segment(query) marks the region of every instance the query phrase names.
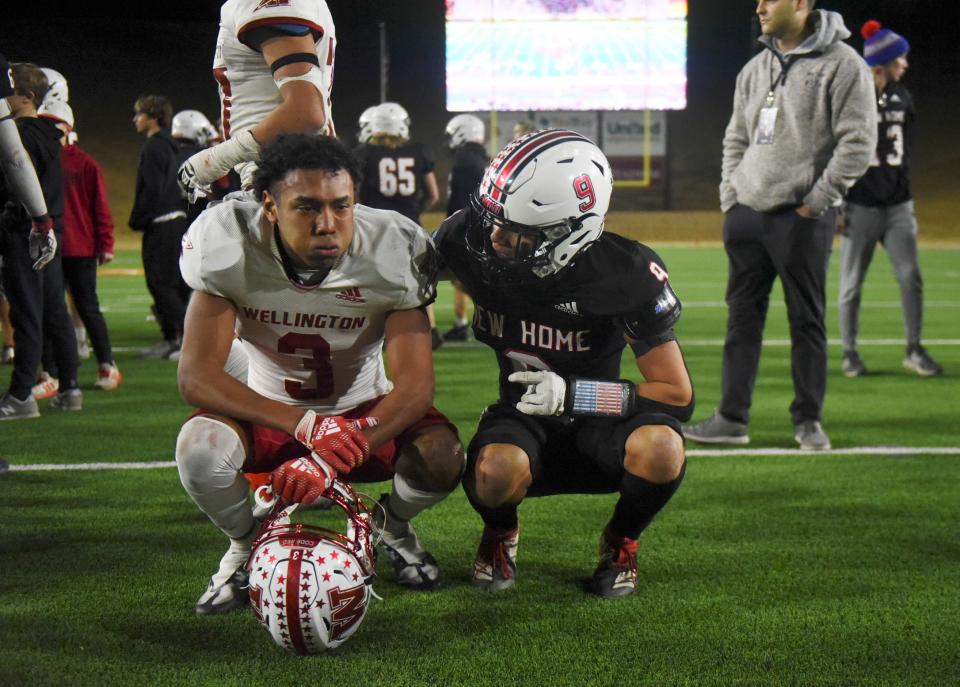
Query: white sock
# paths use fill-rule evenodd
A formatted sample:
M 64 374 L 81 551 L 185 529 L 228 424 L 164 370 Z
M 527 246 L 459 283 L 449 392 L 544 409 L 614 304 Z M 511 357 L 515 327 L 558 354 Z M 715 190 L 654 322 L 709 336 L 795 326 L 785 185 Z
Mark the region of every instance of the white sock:
M 177 440 L 175 457 L 181 481 L 185 489 L 197 505 L 221 531 L 233 540 L 244 541 L 252 532 L 254 521 L 249 497 L 249 485 L 241 473 L 245 455 L 243 443 L 233 428 L 217 420 L 202 415 L 190 419 L 182 427 Z
M 466 326 L 468 322 L 466 318 L 456 318 L 456 326 L 461 327 L 462 327 Z
M 393 490 L 389 497 L 389 509 L 386 526 L 389 530 L 393 530 L 393 525 L 404 525 L 422 511 L 443 500 L 450 492 L 429 492 L 412 487 L 406 479 L 399 474 L 395 474 L 393 480 Z

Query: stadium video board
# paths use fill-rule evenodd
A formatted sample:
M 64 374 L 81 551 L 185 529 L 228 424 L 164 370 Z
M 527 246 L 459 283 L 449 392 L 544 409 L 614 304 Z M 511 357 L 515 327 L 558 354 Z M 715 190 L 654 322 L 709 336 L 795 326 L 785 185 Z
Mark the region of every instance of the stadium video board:
M 683 109 L 686 105 L 687 0 L 446 0 L 446 77 L 447 111 L 636 110 Z

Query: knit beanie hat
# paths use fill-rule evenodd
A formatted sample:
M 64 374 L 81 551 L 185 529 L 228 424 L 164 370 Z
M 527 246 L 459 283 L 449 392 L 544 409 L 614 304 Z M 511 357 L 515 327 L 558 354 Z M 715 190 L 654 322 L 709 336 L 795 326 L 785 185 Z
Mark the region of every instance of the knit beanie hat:
M 886 64 L 909 52 L 910 46 L 906 39 L 889 29 L 883 28 L 877 20 L 868 20 L 861 29 L 861 34 L 864 39 L 864 48 L 863 52 L 866 63 L 871 67 Z

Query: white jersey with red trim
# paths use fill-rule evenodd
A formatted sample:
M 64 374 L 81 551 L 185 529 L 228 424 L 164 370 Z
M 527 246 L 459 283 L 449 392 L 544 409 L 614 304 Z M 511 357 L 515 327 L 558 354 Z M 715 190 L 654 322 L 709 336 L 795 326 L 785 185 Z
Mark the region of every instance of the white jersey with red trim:
M 354 206 L 354 236 L 348 249 L 319 285 L 306 287 L 289 280 L 277 246 L 276 231 L 263 216 L 260 204 L 252 200 L 230 200 L 208 207 L 190 227 L 182 242 L 181 271 L 190 288 L 230 300 L 237 313 L 237 331 L 249 356 L 248 387 L 264 396 L 288 404 L 312 408 L 323 415 L 338 414 L 392 390 L 382 360 L 385 320 L 392 311 L 416 308 L 431 303 L 435 295 L 436 253 L 430 236 L 419 226 L 396 212 Z
M 245 37 L 251 30 L 273 25 L 278 28 L 294 26 L 308 29 L 314 39 L 323 85 L 321 94 L 325 106 L 326 124 L 321 133 L 333 135 L 331 101 L 336 41 L 334 24 L 325 0 L 228 0 L 222 6 L 219 32 L 213 66 L 214 75 L 219 87 L 223 125 L 226 138 L 241 131 L 253 128 L 281 103 L 281 97 L 272 73 L 261 52 L 245 44 Z

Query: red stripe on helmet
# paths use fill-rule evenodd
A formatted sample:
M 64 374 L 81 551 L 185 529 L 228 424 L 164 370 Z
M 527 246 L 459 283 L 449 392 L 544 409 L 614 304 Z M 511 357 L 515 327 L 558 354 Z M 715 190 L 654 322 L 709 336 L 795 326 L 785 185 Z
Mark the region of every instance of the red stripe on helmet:
M 491 193 L 494 199 L 501 202 L 505 199 L 507 188 L 511 180 L 511 175 L 518 167 L 522 167 L 524 163 L 536 157 L 544 147 L 552 147 L 548 144 L 563 142 L 559 139 L 582 140 L 583 136 L 575 132 L 566 130 L 544 132 L 540 134 L 535 134 L 530 140 L 513 152 L 504 160 L 495 176 L 491 181 L 492 186 Z
M 308 653 L 302 630 L 301 622 L 299 593 L 302 558 L 302 550 L 294 548 L 288 560 L 286 584 L 284 601 L 287 620 L 287 629 L 296 651 L 301 654 Z

